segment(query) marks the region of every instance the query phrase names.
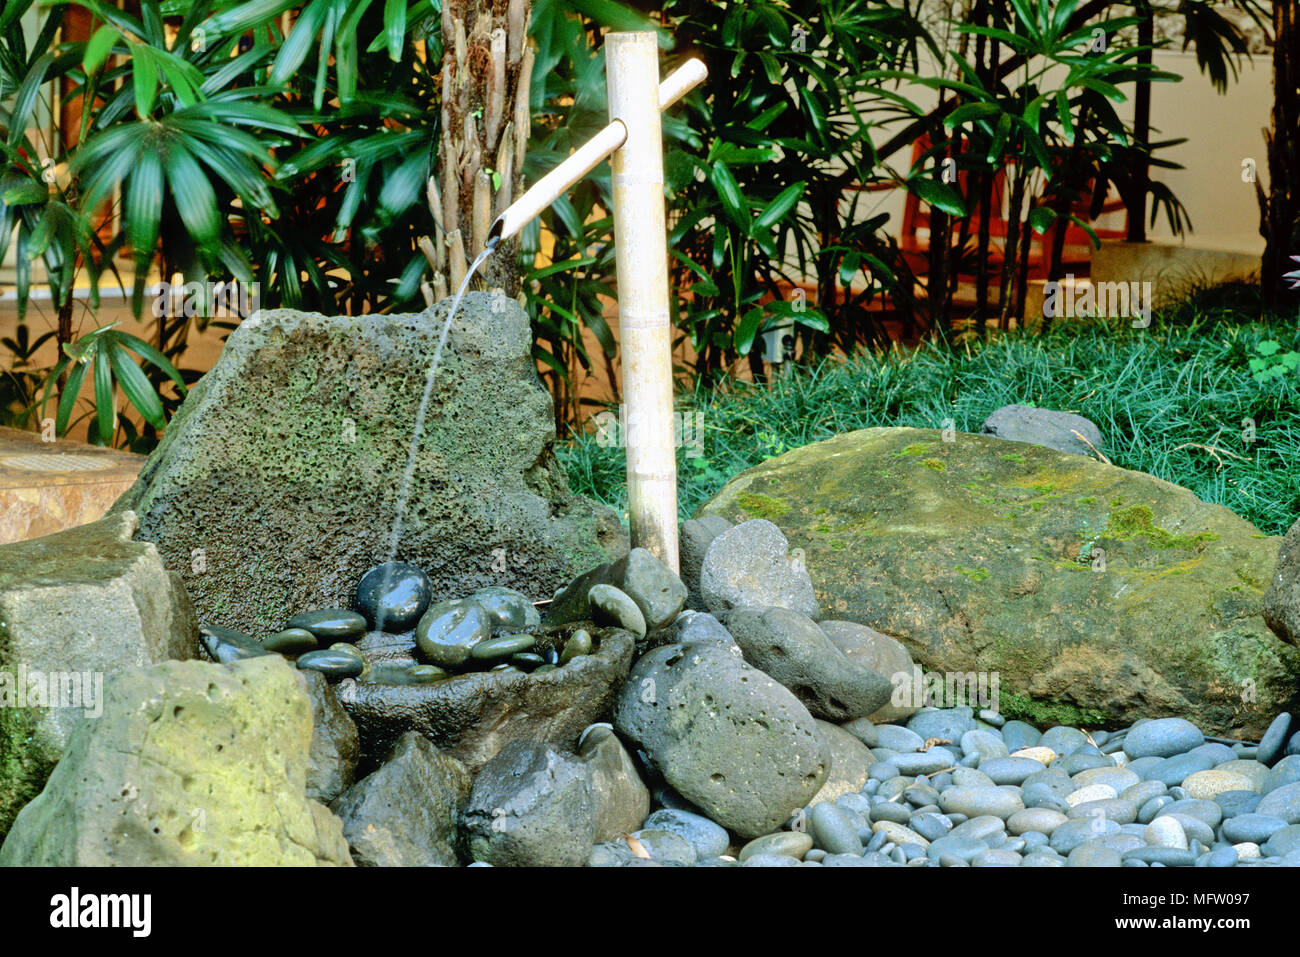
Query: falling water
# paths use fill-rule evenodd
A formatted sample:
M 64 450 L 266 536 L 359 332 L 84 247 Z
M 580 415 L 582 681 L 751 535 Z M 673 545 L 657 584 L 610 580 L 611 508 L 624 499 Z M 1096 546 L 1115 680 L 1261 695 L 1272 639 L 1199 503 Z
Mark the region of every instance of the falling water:
M 484 261 L 497 247 L 499 239 L 493 236 L 473 261 L 459 287 L 444 321 L 432 361 L 428 370 L 422 397 L 417 412 L 406 465 L 399 488 L 398 501 L 386 560 L 392 563 L 395 559 L 403 531 L 405 513 L 408 506 L 418 451 L 436 374 L 454 317 L 473 276 Z M 383 631 L 383 612 L 381 608 L 375 626 L 376 630 Z

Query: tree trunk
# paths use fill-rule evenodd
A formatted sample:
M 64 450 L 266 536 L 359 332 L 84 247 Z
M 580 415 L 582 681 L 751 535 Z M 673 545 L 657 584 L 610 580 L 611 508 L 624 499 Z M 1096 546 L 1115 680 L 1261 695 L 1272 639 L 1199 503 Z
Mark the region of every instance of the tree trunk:
M 1269 172 L 1269 187 L 1266 195 L 1257 180 L 1256 187 L 1261 213 L 1261 233 L 1266 240 L 1261 271 L 1261 284 L 1265 300 L 1275 308 L 1293 309 L 1300 295 L 1288 288 L 1281 275 L 1296 268 L 1292 255 L 1300 255 L 1300 4 L 1295 0 L 1274 0 L 1274 105 L 1271 130 L 1265 131 Z
M 425 250 L 433 265 L 432 293 L 436 299 L 455 292 L 469 265 L 483 248 L 490 225 L 520 193 L 524 155 L 530 130 L 529 83 L 534 54 L 527 41 L 530 0 L 444 0 L 442 11 L 443 58 L 442 67 L 442 126 L 436 175 L 430 182 L 430 206 L 437 228 L 430 250 Z M 500 288 L 513 298 L 520 290 L 517 262 L 518 239 L 503 242 L 481 268 L 482 288 Z

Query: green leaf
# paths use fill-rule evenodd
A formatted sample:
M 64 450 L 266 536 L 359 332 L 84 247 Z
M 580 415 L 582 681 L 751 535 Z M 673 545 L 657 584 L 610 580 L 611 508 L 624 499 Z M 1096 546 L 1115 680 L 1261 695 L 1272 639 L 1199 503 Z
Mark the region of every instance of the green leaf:
M 749 207 L 734 176 L 725 163 L 720 161 L 714 164 L 710 173 L 710 179 L 729 217 L 737 224 L 747 231 L 751 225 Z
M 1037 206 L 1030 210 L 1028 218 L 1028 223 L 1035 232 L 1041 235 L 1056 221 L 1056 213 L 1048 206 Z
M 1075 133 L 1068 95 L 1065 89 L 1061 89 L 1056 93 L 1057 117 L 1061 124 L 1066 143 L 1072 146 L 1075 140 Z
M 762 306 L 755 306 L 749 310 L 745 314 L 735 330 L 733 340 L 737 352 L 742 356 L 748 355 L 750 351 L 762 320 L 764 311 Z
M 135 103 L 137 116 L 142 120 L 147 119 L 152 115 L 156 103 L 158 88 L 158 67 L 151 57 L 152 51 L 149 47 L 136 43 L 133 48 L 132 67 L 132 77 Z
M 907 180 L 905 184 L 908 190 L 929 204 L 953 216 L 965 216 L 965 204 L 960 192 L 951 185 L 943 183 L 924 175 L 920 175 Z
M 76 362 L 69 373 L 65 384 L 61 391 L 56 416 L 56 433 L 61 435 L 66 433 L 70 417 L 73 410 L 88 368 L 89 362 Z
M 124 206 L 127 238 L 139 263 L 147 263 L 152 257 L 160 228 L 163 200 L 164 177 L 161 159 L 157 149 L 144 148 L 138 153 L 134 169 L 128 182 Z M 143 281 L 142 271 L 138 278 Z
M 187 230 L 202 249 L 214 250 L 218 244 L 222 220 L 217 207 L 217 198 L 210 181 L 188 149 L 174 143 L 168 151 L 166 172 L 171 194 L 174 199 L 178 213 Z
M 113 387 L 110 363 L 104 350 L 97 350 L 94 362 L 94 389 L 98 428 L 98 436 L 102 445 L 110 445 L 115 428 L 115 411 L 113 405 Z
M 87 43 L 83 54 L 82 65 L 87 74 L 95 72 L 109 56 L 120 35 L 115 27 L 106 25 L 100 27 Z
M 170 361 L 153 345 L 129 333 L 118 331 L 115 335 L 117 342 L 123 346 L 137 353 L 164 372 L 179 388 L 180 395 L 184 396 L 187 390 L 182 375 Z
M 119 344 L 113 342 L 109 348 L 110 366 L 128 400 L 139 411 L 143 418 L 157 429 L 164 429 L 166 424 L 163 406 L 159 397 L 152 384 L 139 366 Z
M 778 194 L 763 210 L 755 221 L 754 226 L 756 230 L 768 229 L 779 221 L 798 203 L 805 189 L 805 183 L 800 182 L 791 185 Z
M 43 182 L 24 177 L 7 182 L 0 194 L 0 202 L 12 206 L 44 202 L 49 199 L 50 195 L 49 187 Z
M 386 0 L 384 12 L 384 21 L 388 55 L 393 62 L 400 62 L 405 39 L 407 10 L 405 0 Z

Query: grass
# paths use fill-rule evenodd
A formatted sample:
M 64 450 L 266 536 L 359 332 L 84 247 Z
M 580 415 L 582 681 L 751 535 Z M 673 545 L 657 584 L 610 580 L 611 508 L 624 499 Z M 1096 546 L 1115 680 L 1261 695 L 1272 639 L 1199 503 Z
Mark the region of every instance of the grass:
M 1276 340 L 1284 350 L 1300 348 L 1296 319 L 1261 315 L 1257 300 L 1233 286 L 1204 292 L 1156 314 L 1149 329 L 1132 329 L 1126 321 L 1108 320 L 1059 326 L 1048 334 L 1012 333 L 983 344 L 950 349 L 932 344 L 826 361 L 761 387 L 738 382 L 721 391 L 690 397 L 682 405 L 703 411 L 703 455 L 679 454 L 680 515 L 688 517 L 733 475 L 772 456 L 847 431 L 877 426 L 908 426 L 976 432 L 991 411 L 1012 402 L 1075 412 L 1096 422 L 1105 438 L 1104 452 L 1114 465 L 1151 474 L 1188 488 L 1201 499 L 1226 506 L 1270 534 L 1283 534 L 1300 512 L 1300 372 L 1258 383 L 1247 366 L 1261 340 Z M 586 435 L 559 449 L 574 489 L 627 512 L 622 449 L 602 447 Z

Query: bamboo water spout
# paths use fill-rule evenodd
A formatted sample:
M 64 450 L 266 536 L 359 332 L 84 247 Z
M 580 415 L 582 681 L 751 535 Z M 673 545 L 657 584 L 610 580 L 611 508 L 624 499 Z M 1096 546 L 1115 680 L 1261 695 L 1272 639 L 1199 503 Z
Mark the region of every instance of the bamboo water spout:
M 657 35 L 647 32 L 608 34 L 606 43 L 609 125 L 538 181 L 494 221 L 481 241 L 488 251 L 515 234 L 604 159 L 611 158 L 614 226 L 624 396 L 627 426 L 626 445 L 629 516 L 633 547 L 644 547 L 676 572 L 679 568 L 675 439 L 672 426 L 673 398 L 662 136 L 659 114 L 701 82 L 708 72 L 701 60 L 690 60 L 659 83 Z
M 487 234 L 488 241 L 502 241 L 512 237 L 595 167 L 610 156 L 627 141 L 628 131 L 622 120 L 615 119 L 582 146 L 540 179 L 494 221 Z M 707 71 L 702 61 L 694 58 L 683 64 L 659 85 L 659 110 L 666 110 L 706 78 Z

